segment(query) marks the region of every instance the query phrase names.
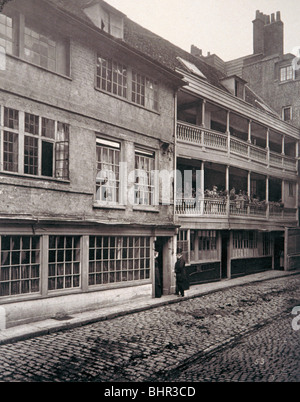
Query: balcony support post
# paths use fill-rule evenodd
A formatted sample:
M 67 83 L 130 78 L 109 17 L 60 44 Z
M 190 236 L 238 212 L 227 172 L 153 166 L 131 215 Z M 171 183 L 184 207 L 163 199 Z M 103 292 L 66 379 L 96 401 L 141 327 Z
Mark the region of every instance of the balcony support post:
M 267 176 L 266 179 L 266 203 L 267 207 L 266 212 L 266 218 L 269 219 L 270 212 L 269 205 L 269 176 Z
M 270 134 L 270 130 L 271 129 L 267 128 L 266 137 L 266 143 L 267 159 L 267 167 L 269 167 L 270 161 L 270 151 L 269 142 Z
M 248 198 L 250 201 L 251 193 L 251 171 L 248 171 L 247 184 L 247 192 Z M 250 206 L 248 202 L 247 211 L 247 215 L 250 215 Z
M 228 147 L 228 153 L 230 156 L 230 112 L 231 111 L 227 110 L 227 114 L 226 127 L 226 132 L 228 140 L 227 139 L 228 143 L 227 145 Z
M 230 183 L 229 184 L 230 172 L 230 168 L 228 164 L 226 167 L 226 171 L 225 182 L 227 198 L 226 201 L 226 214 L 229 218 L 230 210 L 230 199 L 229 195 L 230 191 L 229 189 Z
M 201 120 L 201 124 L 202 128 L 205 128 L 205 123 L 206 107 L 206 101 L 204 98 L 202 102 L 202 106 L 201 113 L 202 113 Z

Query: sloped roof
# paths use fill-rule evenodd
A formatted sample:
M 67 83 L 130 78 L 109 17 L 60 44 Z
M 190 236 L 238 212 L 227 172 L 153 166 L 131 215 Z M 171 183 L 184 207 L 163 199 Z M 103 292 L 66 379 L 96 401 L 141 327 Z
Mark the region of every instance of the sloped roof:
M 226 77 L 222 72 L 215 67 L 208 64 L 201 59 L 184 50 L 165 39 L 136 23 L 124 15 L 124 40 L 113 38 L 117 42 L 121 42 L 126 44 L 133 48 L 137 51 L 147 56 L 168 69 L 174 70 L 179 69 L 187 72 L 191 72 L 180 60 L 180 58 L 185 60 L 195 65 L 205 77 L 208 83 L 228 93 L 229 91 L 222 85 L 221 80 Z M 43 0 L 78 18 L 83 21 L 88 25 L 95 27 L 91 21 L 84 12 L 84 8 L 97 2 L 99 0 Z M 271 109 L 265 102 L 246 85 L 246 94 L 245 101 L 258 109 L 272 113 Z M 112 8 L 109 4 L 103 1 L 103 3 Z M 273 114 L 278 117 L 277 113 L 273 112 Z
M 227 91 L 220 83 L 220 79 L 225 76 L 220 71 L 215 68 L 210 66 L 206 63 L 165 39 L 150 31 L 129 19 L 130 18 L 125 18 L 124 25 L 124 40 L 135 48 L 145 53 L 157 61 L 173 69 L 179 68 L 188 72 L 189 72 L 188 68 L 185 68 L 178 58 L 179 57 L 195 65 L 207 79 L 210 84 Z

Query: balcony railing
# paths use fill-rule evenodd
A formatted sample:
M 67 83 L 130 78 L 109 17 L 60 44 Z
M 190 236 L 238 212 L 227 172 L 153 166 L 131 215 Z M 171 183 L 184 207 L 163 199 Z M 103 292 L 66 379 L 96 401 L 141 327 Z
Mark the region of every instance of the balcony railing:
M 185 199 L 176 199 L 176 215 L 185 216 L 216 217 L 245 217 L 262 218 L 268 220 L 280 219 L 297 221 L 297 208 L 285 208 L 278 203 L 254 202 L 246 202 L 242 200 L 236 200 L 232 201 L 227 198 L 216 199 L 204 198 L 199 199 L 193 198 L 189 198 Z
M 273 152 L 268 150 L 231 136 L 229 141 L 227 134 L 222 133 L 183 122 L 177 122 L 177 139 L 182 142 L 194 144 L 204 147 L 213 149 L 236 155 L 242 156 L 250 162 L 257 162 L 269 166 L 295 172 L 297 171 L 297 165 L 296 158 L 291 157 Z

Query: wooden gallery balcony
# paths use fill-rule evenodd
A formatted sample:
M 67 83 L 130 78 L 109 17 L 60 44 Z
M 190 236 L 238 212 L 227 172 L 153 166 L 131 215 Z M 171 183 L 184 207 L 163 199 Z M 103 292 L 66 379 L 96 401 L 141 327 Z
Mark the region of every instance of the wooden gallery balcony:
M 187 144 L 197 145 L 200 147 L 216 150 L 230 156 L 234 156 L 243 157 L 246 162 L 253 162 L 261 164 L 268 168 L 269 167 L 283 171 L 287 171 L 293 173 L 297 173 L 297 158 L 274 152 L 269 149 L 261 147 L 226 134 L 220 132 L 183 122 L 179 121 L 177 124 L 177 141 Z
M 266 220 L 280 220 L 297 222 L 297 208 L 285 208 L 279 203 L 260 201 L 262 202 L 258 202 L 242 199 L 237 199 L 233 201 L 226 197 L 221 198 L 202 198 L 176 199 L 176 214 L 180 216 L 195 216 L 220 218 L 239 217 L 259 218 Z

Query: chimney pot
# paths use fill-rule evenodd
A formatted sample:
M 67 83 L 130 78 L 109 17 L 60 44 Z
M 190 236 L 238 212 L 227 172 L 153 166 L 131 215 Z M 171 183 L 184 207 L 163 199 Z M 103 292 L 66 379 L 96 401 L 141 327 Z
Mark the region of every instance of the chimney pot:
M 271 15 L 271 23 L 275 22 L 275 15 L 273 12 Z
M 281 21 L 281 13 L 282 12 L 278 11 L 276 13 L 276 21 Z

